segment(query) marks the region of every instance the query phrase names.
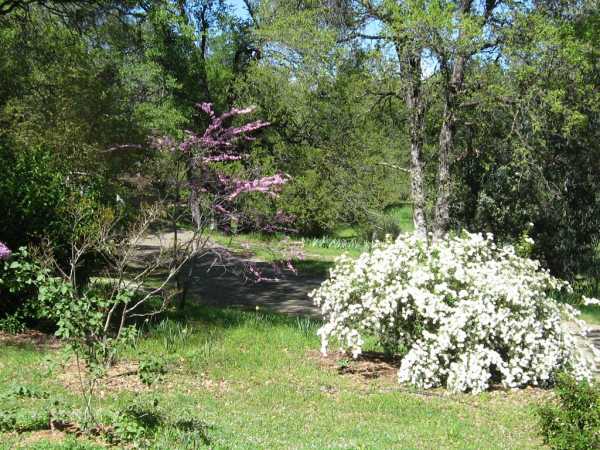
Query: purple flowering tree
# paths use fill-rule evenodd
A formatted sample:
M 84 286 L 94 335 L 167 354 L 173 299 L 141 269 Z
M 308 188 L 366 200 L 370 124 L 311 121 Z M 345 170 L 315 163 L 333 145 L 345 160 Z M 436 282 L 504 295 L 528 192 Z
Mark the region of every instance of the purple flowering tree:
M 184 138 L 180 142 L 169 137 L 153 137 L 152 144 L 154 148 L 173 153 L 184 158 L 189 192 L 189 206 L 193 221 L 198 231 L 206 224 L 206 218 L 201 208 L 202 204 L 209 209 L 213 218 L 218 218 L 222 224 L 239 220 L 239 213 L 235 209 L 235 201 L 242 193 L 260 192 L 270 196 L 276 196 L 279 190 L 290 178 L 286 175 L 279 173 L 254 179 L 244 179 L 224 174 L 224 164 L 246 159 L 250 156 L 240 150 L 240 142 L 255 140 L 252 134 L 268 126 L 268 122 L 258 120 L 239 126 L 228 126 L 227 123 L 233 118 L 253 112 L 253 108 L 236 108 L 217 116 L 214 111 L 211 103 L 201 103 L 196 106 L 209 117 L 209 124 L 202 134 L 186 131 Z
M 250 179 L 228 174 L 227 166 L 232 163 L 247 160 L 250 156 L 243 151 L 242 143 L 255 140 L 254 134 L 268 126 L 268 122 L 258 120 L 237 126 L 230 125 L 232 119 L 252 113 L 254 108 L 234 108 L 220 115 L 215 114 L 211 103 L 202 103 L 197 105 L 198 109 L 208 116 L 209 124 L 202 133 L 186 131 L 183 139 L 179 140 L 166 136 L 152 138 L 152 147 L 172 155 L 179 164 L 183 164 L 186 181 L 182 184 L 175 182 L 175 209 L 180 201 L 182 188 L 188 191 L 188 205 L 195 228 L 196 236 L 202 234 L 207 227 L 217 223 L 225 230 L 244 219 L 243 214 L 236 206 L 236 201 L 246 193 L 257 192 L 275 198 L 284 184 L 289 181 L 289 176 L 282 173 Z M 219 266 L 243 266 L 242 272 L 255 281 L 270 280 L 263 275 L 255 264 L 246 262 L 230 254 L 226 249 L 210 245 L 207 239 L 197 239 L 207 247 L 195 250 L 197 255 L 213 254 Z M 265 227 L 265 231 L 273 231 L 286 228 L 292 218 L 279 211 Z M 178 287 L 181 292 L 181 304 L 184 303 L 193 265 L 191 263 L 183 280 L 178 280 Z M 174 247 L 173 256 L 177 259 L 177 220 L 173 220 Z M 290 261 L 286 261 L 285 267 L 293 269 Z
M 4 243 L 0 241 L 0 261 L 3 260 L 5 260 L 9 258 L 12 252 L 11 251 Z

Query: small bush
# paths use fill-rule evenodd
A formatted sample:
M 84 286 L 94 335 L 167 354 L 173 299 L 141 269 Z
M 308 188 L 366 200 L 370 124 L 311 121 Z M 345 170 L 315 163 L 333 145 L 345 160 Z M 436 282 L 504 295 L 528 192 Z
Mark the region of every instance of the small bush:
M 542 433 L 545 443 L 555 450 L 584 450 L 600 448 L 600 386 L 596 384 L 591 384 L 586 381 L 578 381 L 567 375 L 557 377 L 556 391 L 559 401 L 549 402 L 538 411 Z
M 15 333 L 23 331 L 27 320 L 32 318 L 39 319 L 41 314 L 37 306 L 38 287 L 48 277 L 48 270 L 44 268 L 36 261 L 25 247 L 21 247 L 4 261 L 0 261 L 0 298 L 2 302 L 0 306 L 0 330 Z
M 139 364 L 138 374 L 140 379 L 145 385 L 149 386 L 162 379 L 163 376 L 167 373 L 167 369 L 163 361 L 155 358 L 146 358 L 148 359 L 141 360 Z
M 431 243 L 417 235 L 402 235 L 394 241 L 376 244 L 372 251 L 363 254 L 356 261 L 341 256 L 327 281 L 311 294 L 324 316 L 325 323 L 318 332 L 322 341 L 322 352 L 326 351 L 330 338 L 337 338 L 342 348 L 351 350 L 354 357 L 361 353 L 364 335 L 375 335 L 388 353 L 403 356 L 398 376 L 400 382 L 408 382 L 422 388 L 445 386 L 452 390 L 477 392 L 487 389 L 491 383 L 498 382 L 507 387 L 551 384 L 558 370 L 571 371 L 578 379 L 591 377 L 590 364 L 576 347 L 574 333 L 563 326 L 561 315 L 566 314 L 571 320 L 576 321 L 574 309 L 568 305 L 560 305 L 549 296 L 552 291 L 571 288 L 567 283 L 553 277 L 534 260 L 518 256 L 512 246 L 497 247 L 490 235 L 465 233 Z
M 163 423 L 164 419 L 158 408 L 158 399 L 153 399 L 151 403 L 144 401 L 137 402 L 132 404 L 115 414 L 112 420 L 112 432 L 107 438 L 113 443 L 131 443 L 148 445 L 147 438 Z M 143 445 L 142 448 L 147 448 Z

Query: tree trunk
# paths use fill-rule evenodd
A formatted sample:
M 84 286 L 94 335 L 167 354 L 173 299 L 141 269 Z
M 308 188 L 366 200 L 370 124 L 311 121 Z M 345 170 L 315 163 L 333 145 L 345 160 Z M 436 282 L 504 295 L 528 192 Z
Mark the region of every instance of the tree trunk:
M 196 172 L 197 170 L 193 162 L 193 158 L 188 158 L 186 165 L 186 176 L 189 187 L 189 206 L 196 234 L 202 232 L 203 222 L 200 206 L 200 195 L 199 197 L 200 178 Z M 178 288 L 181 288 L 179 307 L 182 310 L 185 306 L 189 287 L 193 273 L 195 262 L 195 258 L 191 258 L 180 270 L 185 274 L 181 283 L 178 283 Z M 196 251 L 196 247 L 192 250 Z
M 416 232 L 423 235 L 427 235 L 427 227 L 425 213 L 425 196 L 423 178 L 423 170 L 422 153 L 424 128 L 423 119 L 424 114 L 421 96 L 420 79 L 412 84 L 408 90 L 407 104 L 409 105 L 410 122 L 410 159 L 411 181 L 411 196 L 413 200 L 413 220 Z M 420 68 L 420 60 L 414 63 Z
M 453 109 L 447 101 L 444 108 L 443 121 L 439 136 L 438 172 L 437 177 L 437 196 L 435 209 L 434 230 L 435 238 L 443 236 L 448 230 L 449 220 L 450 182 L 450 169 L 449 156 L 452 152 L 455 127 L 455 121 Z
M 467 61 L 467 56 L 461 55 L 455 61 L 450 81 L 446 89 L 443 120 L 439 135 L 438 171 L 437 188 L 437 197 L 435 209 L 434 230 L 435 237 L 441 237 L 448 231 L 449 225 L 450 181 L 450 158 L 454 151 L 454 145 L 456 126 L 456 114 L 458 107 L 458 98 L 464 82 L 464 72 Z
M 453 153 L 456 125 L 456 114 L 458 107 L 458 98 L 463 86 L 465 68 L 469 57 L 463 53 L 459 53 L 455 59 L 450 77 L 446 79 L 443 120 L 439 135 L 438 169 L 437 184 L 437 196 L 435 208 L 434 227 L 433 231 L 436 238 L 442 237 L 448 231 L 449 225 L 450 183 L 450 158 Z M 461 15 L 469 14 L 472 4 L 472 0 L 463 0 L 460 4 L 460 11 Z M 460 32 L 458 39 L 463 38 Z
M 405 96 L 408 109 L 409 119 L 410 153 L 411 195 L 413 202 L 413 220 L 416 233 L 427 236 L 427 225 L 425 211 L 425 205 L 426 201 L 423 177 L 423 170 L 422 151 L 424 139 L 424 106 L 422 97 L 421 66 L 421 50 L 417 48 L 407 48 L 401 40 L 396 43 L 396 50 L 407 87 Z

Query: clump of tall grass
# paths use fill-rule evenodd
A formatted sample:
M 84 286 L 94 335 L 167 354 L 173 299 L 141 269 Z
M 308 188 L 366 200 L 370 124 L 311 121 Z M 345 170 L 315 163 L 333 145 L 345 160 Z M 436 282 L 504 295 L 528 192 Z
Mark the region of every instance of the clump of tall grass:
M 302 242 L 304 246 L 308 246 L 322 248 L 326 248 L 340 250 L 365 250 L 369 247 L 369 243 L 359 239 L 341 239 L 324 236 L 323 237 L 307 238 L 302 238 Z

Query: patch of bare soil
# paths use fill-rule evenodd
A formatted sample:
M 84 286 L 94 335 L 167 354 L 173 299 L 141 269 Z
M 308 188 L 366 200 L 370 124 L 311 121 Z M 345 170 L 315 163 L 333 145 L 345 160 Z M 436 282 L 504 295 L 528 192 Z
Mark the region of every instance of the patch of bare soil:
M 61 443 L 69 436 L 74 436 L 86 442 L 92 442 L 95 444 L 105 447 L 109 446 L 100 438 L 109 428 L 102 428 L 94 429 L 88 434 L 84 434 L 78 425 L 70 422 L 55 421 L 51 421 L 49 425 L 49 429 L 39 430 L 17 434 L 19 437 L 19 442 L 14 449 L 26 449 L 41 441 L 53 443 Z
M 19 347 L 32 346 L 39 350 L 56 349 L 61 348 L 61 343 L 55 336 L 47 334 L 34 330 L 28 330 L 24 332 L 16 334 L 11 334 L 0 332 L 0 345 L 15 346 Z
M 99 380 L 96 389 L 97 393 L 100 398 L 104 398 L 106 394 L 124 391 L 137 392 L 143 392 L 148 390 L 148 387 L 142 383 L 138 375 L 138 363 L 132 362 L 124 361 L 116 364 L 108 369 L 104 377 Z M 78 367 L 76 361 L 70 361 L 64 368 L 57 378 L 60 383 L 68 389 L 80 393 L 81 391 L 81 383 L 86 381 L 88 376 L 88 370 L 82 365 Z
M 313 350 L 309 352 L 309 357 L 317 362 L 322 369 L 334 371 L 343 376 L 350 376 L 362 386 L 369 388 L 375 387 L 375 392 L 404 392 L 425 397 L 442 398 L 477 408 L 486 404 L 503 403 L 508 402 L 515 405 L 532 404 L 538 404 L 553 397 L 553 391 L 533 386 L 517 389 L 508 389 L 498 385 L 493 385 L 483 398 L 473 397 L 463 394 L 455 394 L 443 388 L 439 388 L 427 390 L 419 390 L 409 386 L 397 384 L 397 373 L 401 363 L 400 358 L 387 356 L 379 352 L 366 352 L 355 359 L 343 352 L 333 352 L 323 357 L 319 351 Z
M 43 440 L 50 442 L 61 442 L 67 437 L 67 433 L 57 430 L 40 430 L 38 431 L 30 432 L 22 435 L 21 437 L 20 444 L 15 448 L 27 448 L 31 445 Z
M 109 368 L 105 376 L 98 380 L 95 390 L 99 397 L 103 398 L 107 395 L 125 391 L 138 393 L 147 392 L 155 388 L 154 386 L 148 386 L 142 383 L 138 375 L 139 363 L 128 361 L 122 361 Z M 218 393 L 227 392 L 230 388 L 229 382 L 225 380 L 211 380 L 203 374 L 199 376 L 192 376 L 182 372 L 176 368 L 172 368 L 162 381 L 156 387 L 162 390 L 176 390 L 191 393 L 200 390 L 207 390 Z M 68 389 L 80 393 L 81 391 L 81 380 L 86 381 L 88 374 L 87 370 L 83 366 L 80 374 L 76 361 L 70 361 L 59 374 L 57 378 L 60 383 Z
M 387 381 L 395 380 L 400 363 L 400 359 L 386 356 L 382 353 L 376 352 L 365 352 L 355 359 L 343 353 L 337 352 L 332 352 L 325 356 L 321 355 L 319 351 L 311 351 L 308 356 L 318 361 L 321 367 L 336 371 L 341 375 L 350 375 L 355 377 L 364 381 L 379 379 Z

